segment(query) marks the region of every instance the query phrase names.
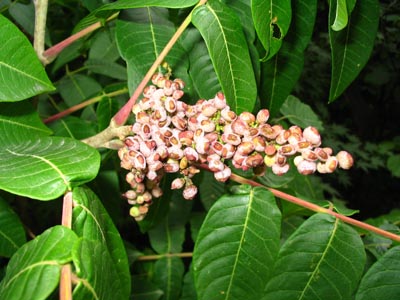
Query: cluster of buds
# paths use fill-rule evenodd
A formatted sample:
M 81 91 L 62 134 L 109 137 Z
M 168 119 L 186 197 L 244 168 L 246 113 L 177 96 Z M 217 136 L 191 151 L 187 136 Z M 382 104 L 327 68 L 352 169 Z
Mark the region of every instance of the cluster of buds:
M 136 220 L 141 220 L 146 214 L 153 199 L 162 196 L 162 191 L 159 185 L 163 176 L 167 173 L 180 174 L 172 181 L 171 189 L 183 189 L 183 197 L 189 200 L 194 198 L 197 193 L 197 188 L 192 181 L 193 176 L 199 172 L 199 166 L 204 167 L 213 172 L 216 180 L 224 182 L 232 175 L 228 162 L 235 168 L 246 170 L 252 169 L 261 176 L 269 166 L 274 174 L 283 175 L 289 170 L 288 158 L 294 155 L 294 163 L 301 174 L 308 175 L 317 171 L 321 173 L 331 173 L 338 167 L 349 169 L 353 163 L 351 155 L 345 151 L 341 151 L 335 156 L 331 148 L 321 147 L 321 136 L 316 128 L 308 127 L 303 130 L 296 125 L 286 129 L 279 125 L 268 125 L 269 113 L 268 109 L 262 109 L 255 115 L 246 111 L 238 115 L 230 109 L 223 94 L 219 93 L 212 99 L 199 101 L 194 105 L 189 105 L 182 101 L 184 83 L 181 79 L 170 80 L 161 74 L 155 74 L 152 79 L 153 85 L 147 86 L 143 92 L 143 97 L 133 108 L 135 122 L 132 127 L 132 134 L 124 139 L 124 146 L 118 151 L 121 161 L 121 166 L 129 171 L 126 178 L 132 189 L 127 191 L 124 195 L 132 206 L 130 213 Z

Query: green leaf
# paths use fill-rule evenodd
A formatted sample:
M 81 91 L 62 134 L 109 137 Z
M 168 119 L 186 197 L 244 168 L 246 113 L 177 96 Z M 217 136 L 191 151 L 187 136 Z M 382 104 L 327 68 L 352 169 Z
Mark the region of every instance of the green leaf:
M 0 197 L 0 256 L 11 257 L 26 241 L 25 231 L 23 225 L 18 217 L 5 200 Z
M 99 103 L 96 109 L 96 113 L 98 121 L 98 130 L 101 131 L 108 127 L 113 116 L 117 113 L 119 108 L 119 104 L 112 98 L 108 97 L 103 97 L 101 101 Z
M 211 208 L 202 226 L 196 242 L 193 257 L 195 283 L 199 299 L 221 299 L 221 295 L 225 299 L 260 299 L 264 288 L 271 274 L 273 265 L 278 252 L 280 232 L 280 224 L 281 216 L 272 193 L 262 188 L 254 188 L 236 195 L 224 196 L 217 201 Z
M 391 249 L 375 263 L 372 266 L 366 273 L 361 282 L 355 298 L 357 300 L 367 300 L 372 299 L 377 300 L 396 299 L 400 294 L 400 245 Z
M 53 122 L 49 125 L 53 131 L 55 136 L 63 136 L 68 137 L 79 140 L 95 135 L 97 132 L 93 125 L 82 119 L 77 117 L 72 116 L 68 116 L 61 119 L 57 120 Z
M 100 60 L 102 59 L 106 61 L 116 61 L 120 57 L 118 49 L 115 38 L 115 27 L 111 27 L 106 30 L 99 30 L 91 40 L 91 46 L 89 50 L 89 54 L 88 55 L 89 59 L 95 59 Z
M 387 167 L 392 174 L 392 175 L 396 177 L 400 177 L 400 155 L 392 155 L 388 158 L 387 163 Z
M 163 18 L 157 15 L 158 10 L 149 8 L 140 11 L 137 17 L 148 18 L 140 21 L 132 22 L 118 20 L 116 31 L 117 42 L 122 58 L 127 62 L 128 78 L 128 85 L 130 94 L 132 94 L 153 63 L 175 32 L 174 24 Z M 183 48 L 177 42 L 164 60 L 173 68 L 174 76 L 179 77 L 185 80 L 184 76 L 180 76 L 179 69 L 183 69 L 185 74 L 188 67 L 187 60 L 185 58 L 186 54 Z
M 12 257 L 8 265 L 5 276 L 0 285 L 0 299 L 15 300 L 28 299 L 37 300 L 46 299 L 57 286 L 59 282 L 61 265 L 71 261 L 71 246 L 77 241 L 77 237 L 73 231 L 63 226 L 56 226 L 47 230 L 33 240 L 22 246 Z
M 316 214 L 311 217 L 300 226 L 293 235 L 291 235 L 282 247 L 275 265 L 273 278 L 268 282 L 264 299 L 322 299 L 326 300 L 333 299 L 351 299 L 361 277 L 366 259 L 363 243 L 357 233 L 352 228 L 331 216 L 324 214 Z
M 76 140 L 66 138 L 54 137 L 39 137 L 33 140 L 27 140 L 16 143 L 11 143 L 0 148 L 0 188 L 15 194 L 41 200 L 51 200 L 60 196 L 75 186 L 80 185 L 93 179 L 97 174 L 100 163 L 100 156 L 97 150 Z
M 336 7 L 334 23 L 331 26 L 332 30 L 337 31 L 339 31 L 343 29 L 347 26 L 348 20 L 348 13 L 347 9 L 346 0 L 336 0 Z
M 100 92 L 102 89 L 101 85 L 95 80 L 92 78 L 84 75 L 78 74 L 70 74 L 61 79 L 57 87 L 60 93 L 66 104 L 70 107 L 78 104 L 92 96 Z
M 267 53 L 265 59 L 269 59 L 277 53 L 281 47 L 282 41 L 287 33 L 290 25 L 292 9 L 291 8 L 291 0 L 270 1 L 264 0 L 252 0 L 251 5 L 254 24 L 257 34 Z
M 6 146 L 13 142 L 23 141 L 29 139 L 49 135 L 53 132 L 43 124 L 38 114 L 30 103 L 25 101 L 18 103 L 0 103 L 0 147 Z
M 317 0 L 300 0 L 292 2 L 292 7 L 293 15 L 289 31 L 282 43 L 280 50 L 273 58 L 262 64 L 263 77 L 261 89 L 262 99 L 266 100 L 265 105 L 262 101 L 263 106 L 269 109 L 271 116 L 276 116 L 282 104 L 292 91 L 301 75 L 304 63 L 304 51 L 308 45 L 314 28 L 314 24 L 317 10 Z
M 373 48 L 378 26 L 379 18 L 379 2 L 376 0 L 366 0 L 364 1 L 358 1 L 349 19 L 348 26 L 343 30 L 337 32 L 329 28 L 329 34 L 332 56 L 332 75 L 329 100 L 331 102 L 338 98 L 350 84 L 358 75 L 367 62 Z M 331 25 L 336 9 L 335 0 L 330 0 L 330 19 Z
M 184 272 L 184 265 L 181 258 L 175 257 L 163 257 L 155 262 L 154 273 L 154 277 L 153 279 L 155 283 L 164 293 L 160 299 L 164 300 L 173 299 L 178 299 L 181 292 L 182 281 Z
M 94 72 L 92 73 L 100 74 L 105 76 L 123 81 L 127 81 L 127 72 L 125 67 L 117 63 L 110 61 L 102 59 L 88 59 L 85 63 L 85 67 L 87 67 L 89 71 Z
M 197 296 L 195 287 L 194 282 L 193 267 L 192 263 L 189 268 L 189 270 L 185 275 L 183 280 L 182 293 L 181 298 L 178 300 L 197 300 Z
M 146 279 L 139 275 L 137 276 L 133 276 L 132 283 L 133 281 L 133 290 L 132 294 L 131 299 L 138 300 L 156 300 L 160 299 L 163 294 L 162 290 L 157 287 Z
M 212 0 L 195 9 L 191 20 L 200 32 L 206 44 L 215 70 L 228 103 L 232 110 L 238 113 L 245 111 L 252 111 L 254 106 L 257 94 L 257 90 L 256 83 L 248 48 L 238 17 L 224 4 L 216 0 Z
M 289 119 L 290 122 L 303 128 L 310 126 L 316 127 L 319 131 L 323 132 L 323 123 L 319 118 L 314 112 L 309 105 L 303 103 L 297 98 L 295 96 L 289 95 L 286 100 L 281 107 L 280 111 L 282 115 Z
M 214 175 L 210 172 L 202 172 L 199 175 L 198 183 L 197 185 L 199 189 L 199 193 L 201 197 L 201 202 L 204 208 L 205 208 L 207 212 L 210 208 L 216 201 L 219 198 L 227 191 L 225 183 L 220 182 L 215 179 Z
M 2 15 L 0 15 L 0 30 L 2 33 L 2 42 L 0 46 L 0 101 L 13 102 L 23 100 L 41 93 L 55 89 L 48 78 L 46 73 L 29 41 L 19 29 L 15 25 Z
M 158 254 L 175 253 L 180 253 L 182 250 L 182 245 L 185 239 L 185 225 L 188 220 L 192 205 L 192 201 L 183 200 L 182 192 L 176 190 L 170 192 L 166 190 L 166 197 L 172 199 L 169 203 L 169 210 L 164 219 L 148 232 L 150 241 L 152 247 Z
M 73 214 L 73 223 L 72 227 L 78 236 L 82 238 L 73 252 L 73 259 L 77 269 L 77 274 L 81 280 L 78 284 L 74 291 L 74 299 L 88 299 L 97 295 L 97 299 L 128 299 L 130 292 L 130 276 L 128 260 L 124 245 L 118 232 L 111 219 L 97 197 L 90 189 L 80 187 L 74 189 L 73 194 L 74 207 Z

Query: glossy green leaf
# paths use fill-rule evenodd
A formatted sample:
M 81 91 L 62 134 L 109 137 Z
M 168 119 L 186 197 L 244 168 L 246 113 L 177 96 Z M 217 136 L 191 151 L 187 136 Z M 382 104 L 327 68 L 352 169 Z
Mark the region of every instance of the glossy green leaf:
M 157 16 L 157 10 L 148 8 L 139 12 L 148 20 L 142 21 L 130 22 L 119 20 L 117 24 L 116 32 L 117 42 L 121 55 L 127 64 L 128 76 L 128 86 L 131 95 L 143 78 L 154 61 L 159 55 L 163 49 L 175 32 L 175 28 L 173 24 L 164 18 Z M 179 69 L 188 70 L 187 60 L 183 59 L 186 55 L 184 50 L 177 42 L 164 60 L 171 66 L 175 77 L 183 77 L 179 75 Z
M 22 32 L 4 16 L 0 14 L 0 30 L 2 33 L 2 42 L 0 46 L 0 101 L 5 101 L 10 102 L 22 100 L 44 92 L 55 90 L 38 58 L 31 44 Z
M 0 256 L 11 257 L 26 241 L 25 231 L 23 225 L 15 212 L 11 208 L 5 200 L 0 197 Z
M 271 1 L 263 0 L 252 0 L 251 2 L 254 25 L 259 38 L 267 53 L 265 59 L 269 59 L 275 55 L 280 49 L 282 42 L 288 31 L 290 25 L 292 9 L 291 8 L 291 0 L 285 0 Z
M 271 116 L 276 116 L 281 106 L 293 89 L 301 75 L 304 63 L 304 52 L 309 43 L 314 28 L 314 24 L 317 10 L 317 0 L 299 0 L 292 3 L 293 14 L 291 23 L 288 34 L 283 41 L 280 50 L 273 58 L 262 64 L 263 77 L 261 88 L 262 99 L 261 100 L 262 106 L 269 109 Z
M 115 99 L 108 97 L 103 97 L 103 98 L 99 103 L 96 109 L 96 112 L 98 124 L 98 129 L 99 131 L 103 130 L 108 127 L 111 119 L 118 111 L 119 109 L 119 105 L 115 100 Z
M 66 104 L 70 107 L 78 104 L 92 96 L 100 92 L 102 89 L 101 85 L 95 80 L 92 78 L 84 75 L 78 74 L 71 74 L 61 79 L 57 87 L 60 93 Z
M 120 57 L 118 49 L 115 38 L 115 27 L 111 27 L 106 30 L 101 30 L 97 32 L 91 41 L 91 46 L 88 55 L 89 59 L 98 59 L 96 60 L 102 59 L 108 61 L 116 61 Z
M 49 127 L 52 129 L 55 136 L 63 136 L 68 137 L 79 140 L 95 135 L 97 132 L 94 127 L 94 125 L 80 118 L 72 116 L 68 116 L 50 123 Z
M 358 75 L 367 62 L 373 48 L 378 26 L 379 18 L 379 4 L 377 0 L 366 0 L 364 1 L 358 1 L 349 19 L 348 26 L 343 30 L 337 32 L 329 28 L 329 34 L 332 56 L 332 77 L 329 98 L 329 103 L 338 98 L 350 84 Z M 330 0 L 330 19 L 332 25 L 336 9 L 335 0 Z
M 73 252 L 73 258 L 80 280 L 74 291 L 74 299 L 90 299 L 96 295 L 96 299 L 128 299 L 130 292 L 130 276 L 128 260 L 124 245 L 118 232 L 111 219 L 98 198 L 90 189 L 80 187 L 73 190 L 73 196 L 74 205 L 73 216 L 73 222 L 72 227 L 78 236 L 82 238 Z
M 316 214 L 311 217 L 298 228 L 287 240 L 282 247 L 275 265 L 274 274 L 266 288 L 264 299 L 288 299 L 292 300 L 299 299 L 351 299 L 354 292 L 362 275 L 366 257 L 362 241 L 354 229 L 329 215 L 323 214 Z
M 272 272 L 272 268 L 278 252 L 280 233 L 280 223 L 281 217 L 280 212 L 276 205 L 274 196 L 268 191 L 262 188 L 251 189 L 247 188 L 238 194 L 222 197 L 212 206 L 200 230 L 195 246 L 193 257 L 195 283 L 199 299 L 225 299 L 260 299 L 264 288 Z
M 160 299 L 164 300 L 173 299 L 178 299 L 181 292 L 182 281 L 184 272 L 184 265 L 182 259 L 177 257 L 164 257 L 156 261 L 154 269 L 154 277 L 153 279 L 156 285 L 164 292 L 162 297 Z
M 91 180 L 97 175 L 100 163 L 100 156 L 97 150 L 76 140 L 58 137 L 39 137 L 33 140 L 27 140 L 16 143 L 11 143 L 0 148 L 0 188 L 15 194 L 41 200 L 51 200 L 60 196 L 73 187 L 82 184 Z
M 281 107 L 280 111 L 282 115 L 289 119 L 290 122 L 303 128 L 310 126 L 316 127 L 319 131 L 323 132 L 323 123 L 319 118 L 314 112 L 309 105 L 303 103 L 297 98 L 295 96 L 289 95 L 286 100 Z
M 228 103 L 232 110 L 238 113 L 245 111 L 252 111 L 254 106 L 257 94 L 256 82 L 247 44 L 242 30 L 238 30 L 241 26 L 239 19 L 229 7 L 218 1 L 212 0 L 195 9 L 191 20 L 200 32 L 206 44 L 215 70 Z
M 94 73 L 103 75 L 112 78 L 123 81 L 127 81 L 127 72 L 125 67 L 117 63 L 110 61 L 109 61 L 102 59 L 88 59 L 85 63 L 85 67 L 90 71 Z
M 53 132 L 43 124 L 37 112 L 36 112 L 31 104 L 25 101 L 26 102 L 14 103 L 0 103 L 0 147 L 6 146 L 13 142 L 23 141 L 29 139 L 49 135 Z
M 332 30 L 337 31 L 339 31 L 346 27 L 348 22 L 348 13 L 347 9 L 346 0 L 336 0 L 336 8 L 334 22 L 331 26 Z
M 0 285 L 0 299 L 15 300 L 28 299 L 37 300 L 46 299 L 59 284 L 61 265 L 71 261 L 71 248 L 77 240 L 76 234 L 71 230 L 62 226 L 56 226 L 47 230 L 33 240 L 22 246 L 12 257 L 7 267 L 6 274 Z
M 400 245 L 391 249 L 376 262 L 375 262 L 362 279 L 356 295 L 356 300 L 369 300 L 371 299 L 378 300 L 397 299 L 400 294 Z

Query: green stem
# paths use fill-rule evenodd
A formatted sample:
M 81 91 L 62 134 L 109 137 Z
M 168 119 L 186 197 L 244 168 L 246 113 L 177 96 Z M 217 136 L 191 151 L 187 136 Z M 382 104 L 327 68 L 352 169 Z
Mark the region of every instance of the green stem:
M 175 257 L 186 258 L 190 258 L 194 255 L 193 254 L 192 252 L 185 252 L 181 253 L 169 253 L 157 255 L 149 255 L 139 256 L 137 260 L 140 261 L 146 261 L 157 260 L 166 257 Z
M 330 209 L 327 209 L 306 201 L 278 190 L 271 188 L 265 186 L 259 183 L 249 179 L 247 179 L 233 173 L 230 178 L 232 180 L 239 183 L 262 187 L 270 191 L 277 197 L 303 207 L 312 211 L 319 213 L 325 213 L 333 216 L 339 219 L 344 222 L 365 230 L 369 231 L 393 240 L 400 242 L 400 236 L 371 225 L 354 219 L 335 212 Z
M 42 63 L 44 65 L 48 63 L 47 59 L 44 54 L 45 38 L 45 32 L 47 15 L 48 5 L 48 0 L 34 0 L 35 12 L 35 18 L 34 41 L 34 48 L 39 59 Z
M 42 121 L 45 123 L 49 123 L 59 119 L 72 113 L 92 104 L 98 102 L 105 97 L 114 97 L 122 94 L 126 94 L 128 91 L 127 87 L 116 91 L 100 95 L 93 98 L 87 100 L 81 103 L 71 107 L 61 112 L 49 117 Z

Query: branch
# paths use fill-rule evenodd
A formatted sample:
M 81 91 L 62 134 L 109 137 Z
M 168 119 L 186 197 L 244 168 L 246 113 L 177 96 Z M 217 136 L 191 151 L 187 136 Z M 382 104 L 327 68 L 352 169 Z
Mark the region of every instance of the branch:
M 42 63 L 44 65 L 48 63 L 46 58 L 44 54 L 45 36 L 46 21 L 47 17 L 48 4 L 48 0 L 34 0 L 35 12 L 35 18 L 34 41 L 34 48 L 39 59 Z
M 335 212 L 329 209 L 324 208 L 291 195 L 285 193 L 281 191 L 271 188 L 265 186 L 259 183 L 252 180 L 247 179 L 233 173 L 230 178 L 232 180 L 239 183 L 262 187 L 272 192 L 275 196 L 318 213 L 325 213 L 333 216 L 339 219 L 344 222 L 377 234 L 396 241 L 400 241 L 400 236 L 371 225 L 354 219 Z

